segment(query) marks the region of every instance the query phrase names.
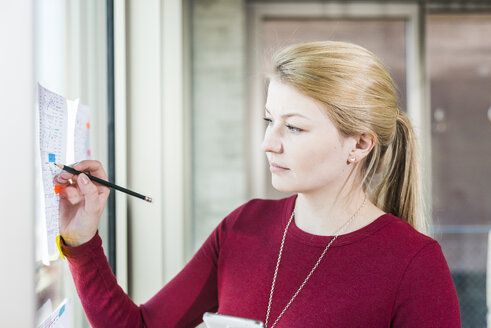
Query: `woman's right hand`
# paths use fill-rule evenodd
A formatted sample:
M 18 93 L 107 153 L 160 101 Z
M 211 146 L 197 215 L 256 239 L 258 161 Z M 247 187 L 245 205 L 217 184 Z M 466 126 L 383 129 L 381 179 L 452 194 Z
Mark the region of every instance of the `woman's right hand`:
M 91 181 L 85 174 L 75 175 L 66 171 L 61 171 L 54 179 L 54 183 L 61 186 L 60 194 L 59 219 L 59 227 L 60 233 L 63 239 L 68 246 L 77 246 L 88 242 L 97 232 L 99 222 L 110 192 L 110 188 Z M 100 162 L 92 160 L 84 160 L 72 166 L 76 170 L 85 172 L 91 175 L 107 181 L 107 176 Z M 70 178 L 73 182 L 70 184 Z

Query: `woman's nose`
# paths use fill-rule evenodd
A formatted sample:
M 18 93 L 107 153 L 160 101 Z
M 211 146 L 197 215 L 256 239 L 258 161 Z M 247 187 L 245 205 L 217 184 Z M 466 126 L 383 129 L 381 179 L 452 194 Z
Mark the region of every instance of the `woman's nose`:
M 265 133 L 264 138 L 262 144 L 262 148 L 264 152 L 268 152 L 281 153 L 283 150 L 281 139 L 271 128 L 268 128 Z

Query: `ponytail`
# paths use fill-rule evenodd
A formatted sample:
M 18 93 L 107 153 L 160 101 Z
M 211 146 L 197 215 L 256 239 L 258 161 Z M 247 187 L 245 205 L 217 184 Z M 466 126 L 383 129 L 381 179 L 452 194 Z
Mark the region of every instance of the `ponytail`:
M 404 112 L 398 110 L 395 135 L 392 144 L 388 146 L 385 156 L 387 165 L 385 173 L 375 191 L 373 198 L 377 201 L 377 206 L 387 213 L 391 213 L 406 221 L 417 230 L 425 234 L 429 233 L 427 223 L 423 216 L 418 167 L 418 157 L 416 137 L 408 117 Z

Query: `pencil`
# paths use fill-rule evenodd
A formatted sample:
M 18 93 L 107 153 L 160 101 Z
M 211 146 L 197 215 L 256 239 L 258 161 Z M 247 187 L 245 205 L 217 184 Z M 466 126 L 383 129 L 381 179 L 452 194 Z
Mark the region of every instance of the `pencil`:
M 74 169 L 71 167 L 62 164 L 54 163 L 52 163 L 61 169 L 76 175 L 83 173 L 87 175 L 89 179 L 103 185 L 123 192 L 136 197 L 144 200 L 150 203 L 152 203 L 152 198 L 148 197 L 127 189 L 119 186 L 107 181 L 101 179 L 90 175 L 84 172 L 79 171 Z

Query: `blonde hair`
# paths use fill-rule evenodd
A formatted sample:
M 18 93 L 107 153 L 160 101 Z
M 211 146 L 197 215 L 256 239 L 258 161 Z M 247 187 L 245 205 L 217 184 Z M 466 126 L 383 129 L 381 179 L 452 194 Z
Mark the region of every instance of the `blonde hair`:
M 398 109 L 398 98 L 395 84 L 382 63 L 376 56 L 364 48 L 350 43 L 329 41 L 321 41 L 291 45 L 279 51 L 273 58 L 273 77 L 294 87 L 301 92 L 325 105 L 327 113 L 342 134 L 349 137 L 367 133 L 375 138 L 375 144 L 369 155 L 358 164 L 363 188 L 369 195 L 372 202 L 384 211 L 398 216 L 422 233 L 428 233 L 428 223 L 423 215 L 420 197 L 417 157 L 416 140 L 412 126 L 406 114 Z

